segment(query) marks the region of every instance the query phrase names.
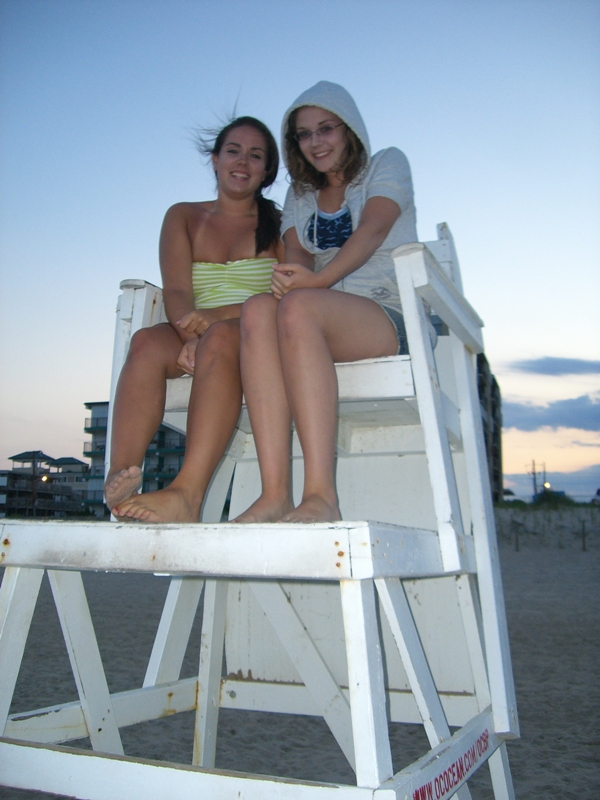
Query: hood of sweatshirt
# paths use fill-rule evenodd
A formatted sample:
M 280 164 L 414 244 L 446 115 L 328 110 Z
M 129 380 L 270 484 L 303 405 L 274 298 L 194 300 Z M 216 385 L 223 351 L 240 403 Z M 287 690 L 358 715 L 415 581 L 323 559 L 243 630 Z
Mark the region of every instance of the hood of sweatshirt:
M 326 81 L 320 81 L 300 95 L 287 110 L 283 118 L 281 131 L 282 145 L 282 151 L 285 160 L 285 134 L 290 114 L 296 109 L 306 106 L 314 106 L 334 113 L 354 132 L 364 146 L 366 152 L 368 165 L 371 155 L 369 139 L 365 124 L 353 98 L 341 85 Z

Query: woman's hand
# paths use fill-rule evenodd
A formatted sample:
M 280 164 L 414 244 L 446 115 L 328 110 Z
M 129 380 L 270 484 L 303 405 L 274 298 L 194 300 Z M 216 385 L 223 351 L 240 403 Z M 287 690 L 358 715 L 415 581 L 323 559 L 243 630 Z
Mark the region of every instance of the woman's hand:
M 189 339 L 183 346 L 177 360 L 177 366 L 187 374 L 192 375 L 194 374 L 196 350 L 199 340 L 196 336 L 195 338 Z
M 319 277 L 319 274 L 314 272 L 306 267 L 296 263 L 281 263 L 274 265 L 271 283 L 271 293 L 279 300 L 286 294 L 294 289 L 303 288 L 328 288 Z
M 198 309 L 185 314 L 176 324 L 183 330 L 200 336 L 215 322 L 221 319 L 219 308 L 213 309 Z

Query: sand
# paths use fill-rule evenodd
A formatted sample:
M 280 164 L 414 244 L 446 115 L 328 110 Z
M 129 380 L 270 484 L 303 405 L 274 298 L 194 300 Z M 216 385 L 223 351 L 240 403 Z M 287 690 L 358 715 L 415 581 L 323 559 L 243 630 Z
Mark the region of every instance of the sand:
M 522 738 L 507 744 L 516 795 L 521 800 L 600 799 L 600 512 L 578 508 L 570 515 L 533 516 L 529 513 L 502 509 L 498 519 L 501 560 Z M 352 782 L 352 773 L 327 727 L 321 719 L 221 710 L 217 756 L 217 767 L 316 780 Z M 167 587 L 167 579 L 149 576 L 89 574 L 85 579 L 111 692 L 132 688 L 140 684 Z M 12 707 L 13 713 L 77 698 L 48 584 L 44 581 Z M 191 761 L 193 714 L 189 713 L 121 729 L 126 754 L 187 763 Z M 429 749 L 421 727 L 391 725 L 394 769 L 402 768 Z M 482 767 L 469 783 L 473 800 L 493 799 L 487 767 Z M 55 796 L 0 787 L 0 800 L 38 800 Z M 197 661 L 198 623 L 185 661 L 184 676 L 192 675 Z M 582 550 L 581 519 L 586 522 L 586 551 Z M 116 645 L 127 641 L 126 651 Z

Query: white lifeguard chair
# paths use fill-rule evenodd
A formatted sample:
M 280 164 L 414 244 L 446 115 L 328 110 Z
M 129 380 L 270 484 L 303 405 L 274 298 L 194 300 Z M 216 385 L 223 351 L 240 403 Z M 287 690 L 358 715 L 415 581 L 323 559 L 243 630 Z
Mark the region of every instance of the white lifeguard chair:
M 464 298 L 452 238 L 445 224 L 438 226 L 438 241 L 403 245 L 394 254 L 411 355 L 338 365 L 340 404 L 337 475 L 341 511 L 345 521 L 331 524 L 219 525 L 229 490 L 232 519 L 260 493 L 256 455 L 245 413 L 211 485 L 199 525 L 25 522 L 2 521 L 0 558 L 6 569 L 0 597 L 0 784 L 95 800 L 189 798 L 260 800 L 386 800 L 470 797 L 466 781 L 487 760 L 496 800 L 514 798 L 504 741 L 519 734 L 489 481 L 477 391 L 475 357 L 483 349 L 480 320 Z M 218 713 L 221 707 L 323 716 L 356 774 L 356 785 L 327 784 L 214 770 Z M 111 695 L 108 690 L 80 575 L 81 570 L 138 571 L 173 575 L 142 688 Z M 81 700 L 10 716 L 9 708 L 43 570 L 47 569 Z M 193 764 L 187 766 L 137 760 L 124 755 L 118 728 L 160 716 L 167 707 L 173 712 L 196 709 Z M 142 281 L 124 281 L 118 306 L 112 396 L 131 335 L 139 328 L 165 320 L 160 290 Z M 387 721 L 423 725 L 431 747 L 417 762 L 393 774 Z M 180 680 L 181 666 L 202 590 L 204 594 L 199 670 L 196 678 Z M 182 377 L 169 386 L 165 420 L 184 431 L 190 380 Z M 433 350 L 425 302 L 449 329 Z M 294 443 L 294 495 L 301 495 L 301 453 Z M 73 750 L 60 744 L 89 735 L 94 751 Z

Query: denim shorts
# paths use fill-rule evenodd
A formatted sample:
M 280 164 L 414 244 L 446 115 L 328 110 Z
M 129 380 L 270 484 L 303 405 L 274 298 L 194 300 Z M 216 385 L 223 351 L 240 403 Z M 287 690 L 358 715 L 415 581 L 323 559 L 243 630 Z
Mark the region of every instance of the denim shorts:
M 395 327 L 397 332 L 399 350 L 397 354 L 402 355 L 409 354 L 408 343 L 404 321 L 403 314 L 396 310 L 382 304 L 380 304 L 382 308 Z M 437 343 L 438 332 L 430 316 L 429 319 L 429 330 L 432 347 L 435 348 Z
M 402 355 L 409 354 L 408 343 L 404 321 L 403 314 L 400 312 L 387 306 L 380 304 L 382 308 L 396 329 L 398 340 L 398 355 Z

